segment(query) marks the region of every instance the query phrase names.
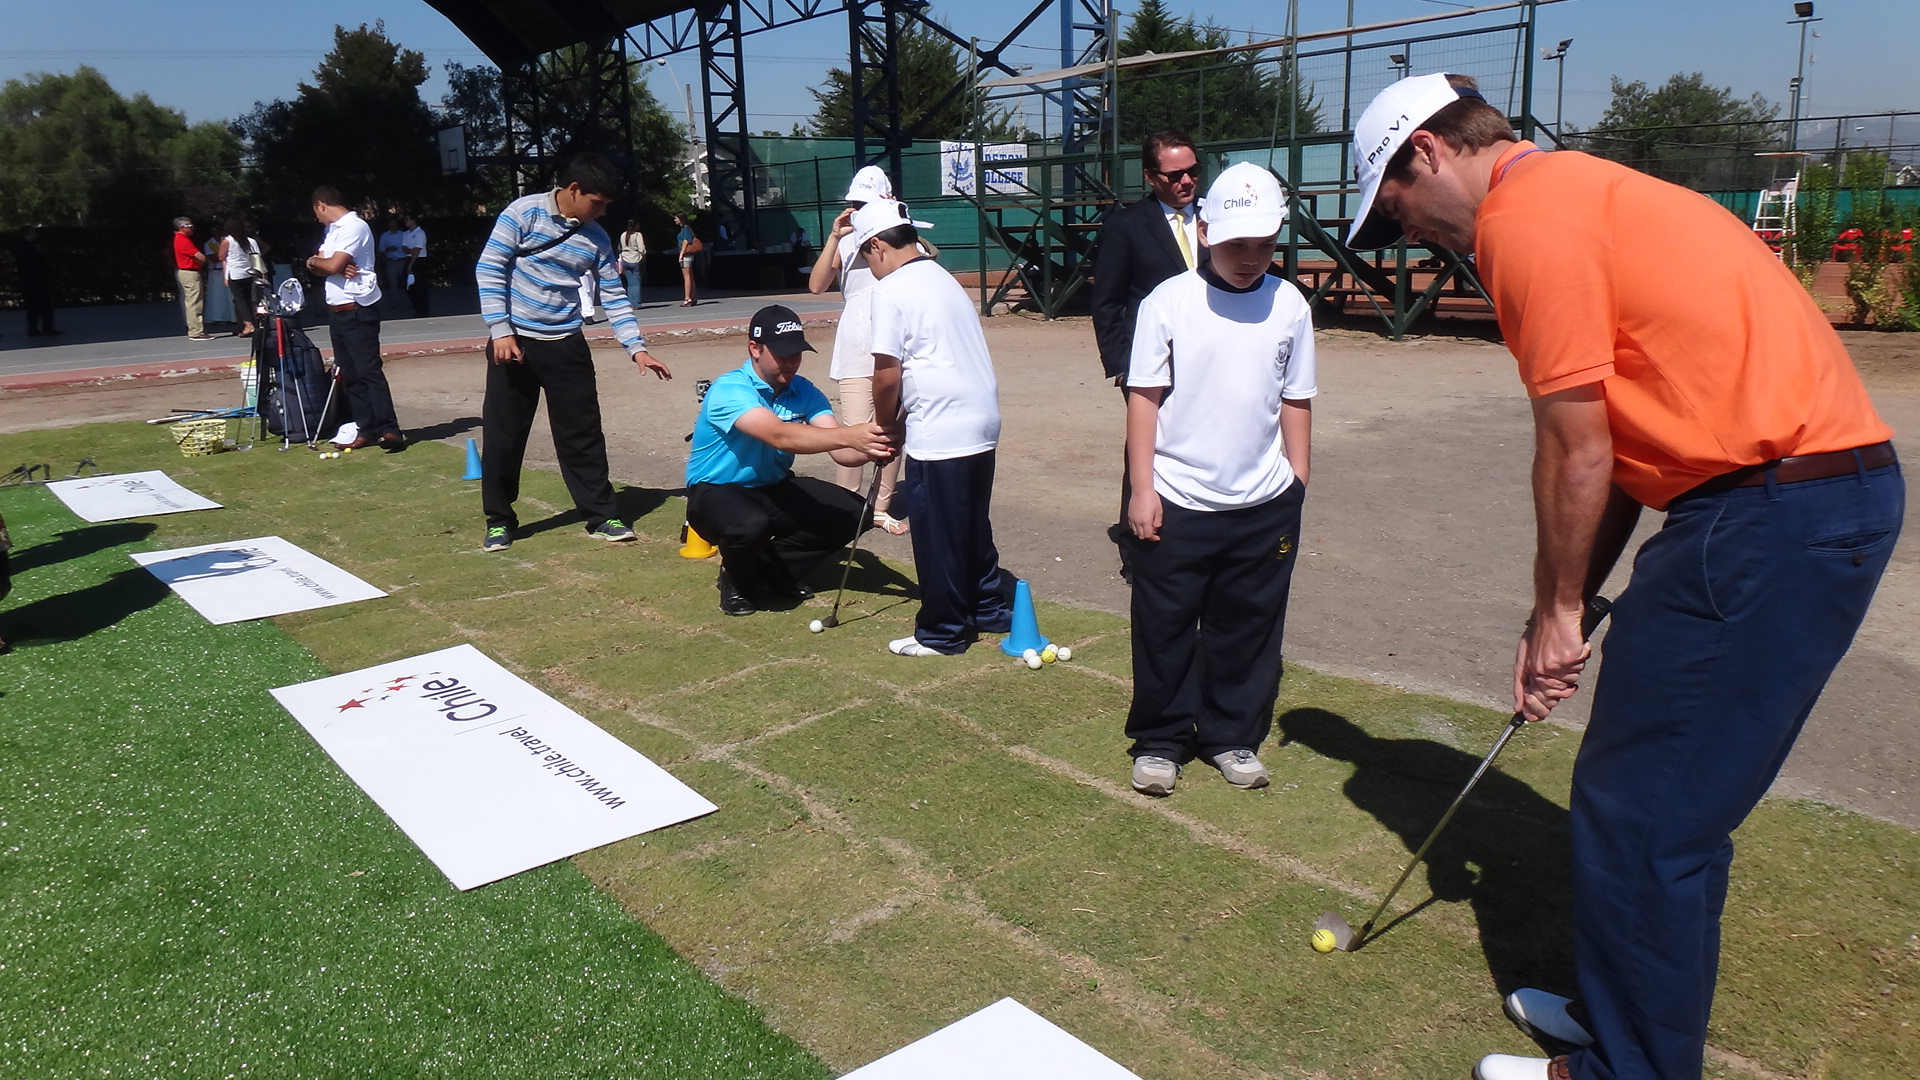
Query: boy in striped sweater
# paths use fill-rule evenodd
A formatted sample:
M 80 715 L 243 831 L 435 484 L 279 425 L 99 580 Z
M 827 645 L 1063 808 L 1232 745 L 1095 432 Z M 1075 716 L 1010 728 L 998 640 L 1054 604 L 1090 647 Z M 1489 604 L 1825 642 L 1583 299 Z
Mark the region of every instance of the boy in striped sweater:
M 547 395 L 550 426 L 562 476 L 591 537 L 608 541 L 633 541 L 636 534 L 617 514 L 610 480 L 592 355 L 582 330 L 579 283 L 584 273 L 598 277 L 603 306 L 615 335 L 637 365 L 663 379 L 672 378 L 668 367 L 649 355 L 625 292 L 611 240 L 598 222 L 624 186 L 619 172 L 598 154 L 582 153 L 571 160 L 553 191 L 517 199 L 501 211 L 475 268 L 481 307 L 489 332 L 487 383 L 483 408 L 482 497 L 487 526 L 482 550 L 500 551 L 510 547 L 518 523 L 514 511 L 523 457 L 541 392 Z

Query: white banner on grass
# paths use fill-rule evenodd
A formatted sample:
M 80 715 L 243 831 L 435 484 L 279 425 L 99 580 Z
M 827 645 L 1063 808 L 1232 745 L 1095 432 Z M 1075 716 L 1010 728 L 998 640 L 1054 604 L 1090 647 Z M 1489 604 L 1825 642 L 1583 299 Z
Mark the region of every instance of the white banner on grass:
M 470 889 L 573 854 L 712 812 L 716 806 L 619 740 L 517 677 L 469 644 L 271 691 L 274 696 L 459 889 Z
M 1014 1000 L 1007 997 L 874 1062 L 848 1074 L 841 1080 L 976 1080 L 987 1076 L 997 1080 L 1140 1080 L 1135 1074 Z
M 165 551 L 131 554 L 131 558 L 154 574 L 213 624 L 227 624 L 386 596 L 385 592 L 280 537 L 272 536 Z
M 155 471 L 99 476 L 53 482 L 46 486 L 71 510 L 85 521 L 99 522 L 218 508 L 222 506 L 186 489 L 173 481 L 162 471 Z

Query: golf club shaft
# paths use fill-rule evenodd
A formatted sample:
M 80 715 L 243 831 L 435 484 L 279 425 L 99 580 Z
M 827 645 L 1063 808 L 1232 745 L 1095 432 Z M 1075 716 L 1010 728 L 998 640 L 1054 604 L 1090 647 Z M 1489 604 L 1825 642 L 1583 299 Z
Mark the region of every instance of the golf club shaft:
M 1524 714 L 1516 713 L 1510 720 L 1490 751 L 1482 760 L 1472 776 L 1415 853 L 1395 883 L 1356 935 L 1355 941 L 1364 939 L 1417 866 L 1422 862 L 1426 854 L 1515 732 L 1526 722 Z
M 885 468 L 885 462 L 876 462 L 874 475 L 867 492 L 860 517 L 856 521 L 856 529 L 843 564 L 843 572 L 831 614 L 826 625 L 837 625 L 837 615 L 850 574 L 851 566 L 862 536 L 870 524 Z
M 1515 733 L 1527 722 L 1524 713 L 1516 712 L 1490 750 L 1409 862 L 1388 893 L 1355 935 L 1353 940 L 1355 948 L 1364 939 L 1462 805 Z M 1588 601 L 1582 620 L 1582 640 L 1589 637 L 1611 610 L 1611 603 L 1605 597 L 1595 596 Z

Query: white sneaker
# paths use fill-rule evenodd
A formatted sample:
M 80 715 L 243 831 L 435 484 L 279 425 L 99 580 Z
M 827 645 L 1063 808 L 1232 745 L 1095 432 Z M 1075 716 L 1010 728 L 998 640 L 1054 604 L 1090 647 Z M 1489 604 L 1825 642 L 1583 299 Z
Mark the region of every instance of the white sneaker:
M 1245 789 L 1254 789 L 1267 786 L 1270 781 L 1269 772 L 1250 749 L 1234 749 L 1214 756 L 1212 761 L 1231 785 Z
M 911 636 L 894 640 L 888 643 L 888 650 L 895 655 L 910 657 L 927 657 L 948 655 L 919 643 L 915 637 Z
M 1531 1035 L 1541 1035 L 1578 1047 L 1589 1047 L 1594 1041 L 1591 1033 L 1568 1014 L 1569 998 L 1532 988 L 1521 988 L 1507 995 L 1504 1002 L 1505 1013 L 1524 1031 Z
M 1169 796 L 1174 789 L 1181 771 L 1181 766 L 1169 758 L 1147 755 L 1134 758 L 1131 776 L 1132 788 L 1143 794 L 1159 797 Z
M 1553 1059 L 1526 1057 L 1502 1054 L 1490 1054 L 1480 1060 L 1473 1069 L 1475 1080 L 1551 1080 Z

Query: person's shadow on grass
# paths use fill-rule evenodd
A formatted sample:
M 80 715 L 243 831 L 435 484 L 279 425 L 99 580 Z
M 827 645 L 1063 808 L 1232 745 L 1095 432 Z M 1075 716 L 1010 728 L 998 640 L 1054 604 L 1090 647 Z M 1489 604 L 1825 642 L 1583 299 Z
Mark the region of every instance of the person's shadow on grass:
M 406 432 L 408 440 L 412 442 L 436 441 L 442 439 L 461 436 L 478 430 L 482 424 L 482 418 L 477 416 L 463 416 L 439 423 L 420 427 Z
M 1528 985 L 1576 997 L 1571 931 L 1571 894 L 1568 811 L 1498 769 L 1497 764 L 1480 782 L 1424 859 L 1429 898 L 1422 899 L 1418 870 L 1374 929 L 1376 936 L 1435 901 L 1470 902 L 1478 924 L 1484 956 L 1500 994 Z M 1302 743 L 1319 754 L 1354 764 L 1356 770 L 1343 787 L 1347 797 L 1399 837 L 1411 858 L 1475 770 L 1481 758 L 1432 740 L 1376 738 L 1340 715 L 1318 708 L 1288 710 L 1278 721 L 1285 741 Z M 1382 895 L 1392 884 L 1392 876 L 1376 884 Z
M 0 638 L 16 648 L 41 646 L 78 640 L 113 626 L 132 614 L 156 605 L 170 593 L 169 588 L 145 569 L 137 567 L 117 572 L 107 580 L 76 591 L 47 597 L 0 612 Z
M 113 522 L 62 531 L 56 538 L 13 552 L 11 556 L 12 572 L 16 577 L 34 569 L 55 565 L 146 539 L 155 532 L 156 526 L 146 522 Z
M 917 588 L 912 580 L 878 556 L 863 548 L 855 553 L 851 569 L 847 567 L 844 548 L 819 562 L 807 576 L 807 581 L 816 592 L 831 595 L 831 590 L 837 590 L 844 573 L 848 595 L 866 594 L 903 601 L 917 595 Z
M 670 497 L 681 493 L 679 489 L 665 490 L 616 485 L 615 497 L 616 517 L 631 526 L 643 519 L 665 504 Z M 518 531 L 519 538 L 525 538 L 570 525 L 584 526 L 586 518 L 577 508 L 571 507 L 546 518 L 522 524 Z

